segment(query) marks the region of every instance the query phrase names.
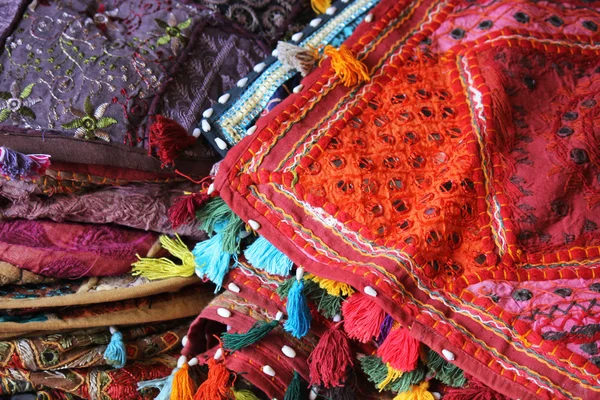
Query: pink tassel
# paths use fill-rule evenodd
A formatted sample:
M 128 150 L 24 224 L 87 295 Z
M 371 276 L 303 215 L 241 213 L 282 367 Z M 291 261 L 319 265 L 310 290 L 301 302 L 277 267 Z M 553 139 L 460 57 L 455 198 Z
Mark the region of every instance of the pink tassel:
M 405 372 L 409 372 L 416 369 L 419 357 L 419 341 L 413 338 L 410 334 L 409 330 L 401 327 L 399 327 L 392 330 L 377 351 L 377 355 L 381 358 L 383 362 L 388 364 L 393 368 Z
M 348 298 L 342 305 L 342 311 L 344 318 L 344 328 L 350 338 L 365 343 L 378 336 L 380 331 L 380 327 L 387 314 L 381 308 L 366 295 L 360 293 L 356 293 Z
M 337 329 L 331 329 L 324 333 L 316 347 L 315 347 L 308 360 L 309 366 L 311 385 L 319 385 L 326 388 L 343 386 L 346 379 L 348 369 L 353 366 L 352 353 L 345 333 Z

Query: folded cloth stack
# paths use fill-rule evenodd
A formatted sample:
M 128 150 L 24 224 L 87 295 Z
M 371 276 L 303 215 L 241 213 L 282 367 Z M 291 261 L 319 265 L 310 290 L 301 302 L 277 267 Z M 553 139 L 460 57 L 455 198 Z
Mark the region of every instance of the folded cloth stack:
M 341 46 L 307 44 L 307 30 L 292 35 L 292 42 L 278 44 L 273 58 L 259 67 L 273 75 L 251 75 L 245 83 L 258 87 L 227 92 L 202 117 L 203 132 L 219 154 L 226 155 L 210 185 L 196 194 L 197 221 L 210 238 L 191 247 L 161 239 L 181 261 L 169 270 L 155 258 L 143 258 L 133 269 L 152 280 L 190 270 L 223 290 L 191 325 L 180 361 L 169 379 L 160 382 L 160 399 L 301 398 L 356 399 L 391 396 L 397 400 L 468 399 L 596 399 L 600 393 L 599 327 L 598 228 L 599 160 L 594 132 L 597 114 L 600 10 L 587 1 L 539 2 L 444 0 L 408 1 L 382 0 L 371 6 Z M 291 92 L 268 112 L 263 112 L 292 69 L 301 74 Z M 323 26 L 356 3 L 338 2 L 308 25 Z M 208 364 L 207 380 L 190 379 L 195 364 Z M 243 389 L 248 381 L 252 394 Z
M 0 397 L 28 393 L 39 399 L 130 399 L 153 398 L 159 392 L 152 387 L 138 388 L 138 382 L 167 377 L 176 365 L 188 327 L 211 300 L 213 290 L 189 275 L 155 282 L 132 273 L 132 265 L 140 257 L 159 257 L 168 253 L 160 247 L 159 234 L 178 234 L 183 240 L 197 242 L 206 239 L 199 222 L 172 224 L 168 211 L 179 198 L 199 191 L 218 156 L 201 138 L 200 114 L 255 67 L 289 30 L 298 30 L 314 16 L 308 1 L 269 0 L 257 2 L 235 1 L 65 1 L 18 0 L 0 5 L 0 266 Z

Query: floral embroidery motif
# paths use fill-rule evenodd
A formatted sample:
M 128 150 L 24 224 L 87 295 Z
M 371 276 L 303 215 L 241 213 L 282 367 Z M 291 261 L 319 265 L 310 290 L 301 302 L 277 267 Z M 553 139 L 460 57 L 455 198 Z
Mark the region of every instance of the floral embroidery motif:
M 76 129 L 75 134 L 75 138 L 95 139 L 97 138 L 109 142 L 110 138 L 109 134 L 104 129 L 112 125 L 117 123 L 117 119 L 110 117 L 103 117 L 104 114 L 110 103 L 103 103 L 94 109 L 89 96 L 84 100 L 84 111 L 72 108 L 70 112 L 78 118 L 61 126 L 66 129 Z
M 32 83 L 27 86 L 21 91 L 17 83 L 13 82 L 10 88 L 10 92 L 0 92 L 0 122 L 3 122 L 10 117 L 15 125 L 24 117 L 35 119 L 36 115 L 30 107 L 42 101 L 39 97 L 31 96 L 32 91 L 35 83 Z
M 170 43 L 172 52 L 175 54 L 187 43 L 187 37 L 181 32 L 186 29 L 191 25 L 192 19 L 190 18 L 178 24 L 175 16 L 172 12 L 168 18 L 167 22 L 159 19 L 155 19 L 156 24 L 165 32 L 159 32 L 160 36 L 157 41 L 157 45 L 164 45 Z
M 88 24 L 94 23 L 99 29 L 103 31 L 110 30 L 119 30 L 118 25 L 114 21 L 119 11 L 118 7 L 112 10 L 107 10 L 105 4 L 100 3 L 97 8 L 92 18 L 88 18 L 85 23 Z

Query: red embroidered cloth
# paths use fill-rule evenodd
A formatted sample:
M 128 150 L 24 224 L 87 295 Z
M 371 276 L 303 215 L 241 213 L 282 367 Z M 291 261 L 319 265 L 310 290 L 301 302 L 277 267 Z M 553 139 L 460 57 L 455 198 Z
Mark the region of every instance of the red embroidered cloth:
M 532 3 L 508 1 L 382 1 L 374 11 L 372 23 L 362 23 L 346 44 L 369 69 L 370 81 L 349 89 L 341 85 L 328 61 L 302 81 L 303 88 L 258 122 L 256 132 L 233 149 L 221 166 L 215 185 L 222 198 L 244 219 L 260 223 L 259 233 L 308 271 L 376 293 L 375 301 L 396 320 L 411 328 L 411 334 L 441 354 L 444 349 L 455 355 L 454 363 L 500 393 L 519 399 L 591 399 L 600 396 L 598 344 L 600 337 L 598 260 L 600 253 L 598 228 L 599 164 L 597 129 L 600 66 L 598 40 L 599 10 L 586 1 Z

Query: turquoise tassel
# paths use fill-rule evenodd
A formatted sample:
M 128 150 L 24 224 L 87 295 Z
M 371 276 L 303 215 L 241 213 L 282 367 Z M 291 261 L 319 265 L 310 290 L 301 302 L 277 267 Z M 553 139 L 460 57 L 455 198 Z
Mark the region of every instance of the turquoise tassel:
M 231 255 L 223 251 L 222 246 L 222 237 L 221 233 L 217 233 L 211 238 L 202 242 L 197 243 L 192 252 L 195 258 L 196 270 L 196 274 L 201 278 L 205 277 L 217 285 L 215 293 L 221 289 L 224 278 L 229 269 Z
M 126 362 L 126 349 L 124 344 L 123 339 L 122 333 L 117 330 L 113 327 L 110 328 L 112 334 L 110 342 L 105 350 L 104 354 L 104 358 L 109 365 L 115 368 L 121 368 L 125 366 Z
M 165 385 L 167 381 L 168 377 L 163 377 L 165 378 L 159 378 L 151 380 L 143 381 L 138 382 L 137 385 L 138 391 L 143 390 L 149 388 L 154 388 L 160 390 L 158 391 L 162 390 Z
M 303 272 L 301 268 L 298 270 L 302 272 L 296 274 L 300 276 L 292 286 L 288 294 L 287 301 L 287 310 L 288 318 L 284 325 L 284 329 L 295 337 L 300 338 L 304 337 L 308 332 L 310 328 L 310 324 L 312 317 L 306 298 L 303 292 L 304 285 L 304 281 L 301 277 Z
M 265 238 L 261 236 L 244 251 L 244 254 L 248 262 L 257 268 L 265 271 L 270 274 L 285 276 L 289 275 L 293 263 L 289 258 L 270 243 Z
M 159 394 L 156 396 L 154 400 L 170 400 L 172 389 L 173 381 L 175 374 L 178 370 L 178 368 L 175 368 L 172 372 L 166 379 L 164 384 L 161 389 Z

